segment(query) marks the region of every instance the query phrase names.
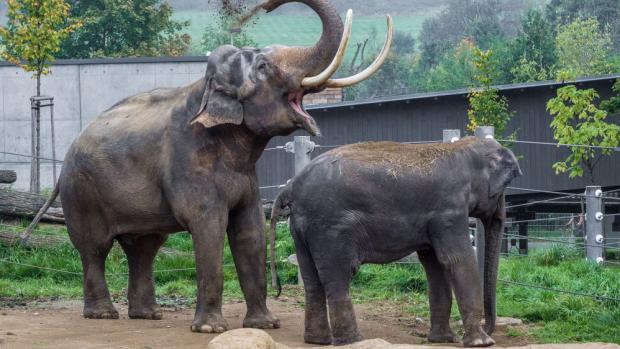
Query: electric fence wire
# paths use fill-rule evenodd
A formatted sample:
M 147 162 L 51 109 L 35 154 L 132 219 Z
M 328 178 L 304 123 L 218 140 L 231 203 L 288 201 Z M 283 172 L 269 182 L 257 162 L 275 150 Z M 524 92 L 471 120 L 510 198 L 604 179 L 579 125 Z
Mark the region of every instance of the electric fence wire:
M 576 296 L 587 297 L 595 299 L 620 302 L 620 298 L 591 294 L 559 289 L 513 281 L 499 278 L 498 281 L 509 284 L 530 288 L 538 289 L 560 293 L 568 294 Z M 5 263 L 27 267 L 42 270 L 71 275 L 82 276 L 83 273 L 47 267 L 39 266 L 31 264 L 12 261 L 5 259 L 0 259 L 0 263 Z M 185 271 L 195 271 L 195 267 L 193 268 L 181 268 L 157 270 L 152 271 L 155 273 L 180 272 Z M 130 273 L 106 273 L 105 276 L 126 276 Z M 399 264 L 419 264 L 419 262 L 403 262 Z M 223 267 L 234 267 L 234 264 L 224 264 Z
M 506 209 L 521 207 L 534 205 L 542 203 L 544 203 L 561 200 L 564 199 L 573 198 L 577 197 L 573 194 L 568 195 L 544 200 L 534 201 L 521 204 L 517 204 L 508 206 L 506 206 Z
M 572 291 L 552 288 L 538 285 L 534 285 L 520 282 L 514 281 L 498 278 L 498 281 L 508 284 L 516 285 L 529 288 L 538 289 L 560 293 L 570 294 L 571 295 L 585 297 L 602 300 L 612 301 L 616 302 L 620 302 L 620 298 L 591 294 Z
M 61 160 L 55 160 L 50 158 L 42 157 L 36 157 L 29 155 L 16 153 L 3 151 L 0 151 L 0 154 L 3 154 L 15 156 L 30 158 L 35 159 L 33 158 L 38 158 L 39 160 L 43 160 L 54 161 L 58 163 L 63 163 L 63 161 Z
M 599 146 L 579 144 L 574 144 L 554 143 L 550 142 L 530 141 L 515 140 L 501 139 L 497 139 L 497 141 L 502 142 L 522 144 L 544 145 L 560 147 L 569 147 L 588 148 L 595 149 L 612 150 L 616 150 L 620 147 Z
M 576 242 L 578 241 L 573 242 L 554 239 L 545 238 L 539 237 L 526 236 L 514 234 L 504 234 L 504 236 L 510 237 L 514 238 L 518 240 L 535 240 L 549 242 L 564 244 L 571 245 L 575 245 L 581 247 L 591 247 L 602 248 L 615 249 L 619 249 L 619 247 L 608 244 L 603 243 L 595 245 L 589 244 L 585 242 Z

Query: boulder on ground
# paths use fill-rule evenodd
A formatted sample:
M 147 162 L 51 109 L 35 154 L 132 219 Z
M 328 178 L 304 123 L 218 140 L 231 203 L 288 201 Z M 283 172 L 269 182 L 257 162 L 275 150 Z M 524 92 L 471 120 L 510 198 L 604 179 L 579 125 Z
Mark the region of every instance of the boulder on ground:
M 264 331 L 256 329 L 245 328 L 231 330 L 219 335 L 216 337 L 208 344 L 207 349 L 289 349 L 288 347 L 276 343 L 270 335 Z
M 226 332 L 216 337 L 208 344 L 207 349 L 294 349 L 275 342 L 271 336 L 266 332 L 258 329 L 237 329 Z M 336 347 L 328 346 L 317 347 L 314 349 L 326 349 L 330 348 L 339 349 L 453 349 L 453 346 L 445 347 L 433 345 L 420 345 L 392 344 L 382 339 L 371 339 L 349 345 Z M 525 347 L 511 347 L 502 349 L 609 349 L 620 349 L 617 344 L 590 343 L 581 343 L 577 344 L 555 344 L 529 345 Z

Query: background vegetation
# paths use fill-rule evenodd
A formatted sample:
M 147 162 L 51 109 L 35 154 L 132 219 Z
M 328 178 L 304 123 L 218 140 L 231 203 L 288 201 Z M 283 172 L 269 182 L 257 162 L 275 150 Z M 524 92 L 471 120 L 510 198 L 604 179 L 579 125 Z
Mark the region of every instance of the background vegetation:
M 510 316 L 522 319 L 528 326 L 528 333 L 515 331 L 510 335 L 532 337 L 538 342 L 602 341 L 620 343 L 620 308 L 618 302 L 601 300 L 531 288 L 500 282 L 498 288 L 498 312 L 500 316 Z M 0 297 L 5 299 L 80 298 L 82 287 L 81 267 L 78 254 L 68 241 L 58 246 L 29 250 L 18 247 L 0 247 Z M 527 258 L 517 257 L 502 258 L 500 265 L 500 279 L 577 292 L 620 298 L 620 274 L 617 268 L 600 266 L 585 261 L 582 251 L 555 246 L 549 249 L 537 251 Z M 427 283 L 423 270 L 419 264 L 392 264 L 388 265 L 364 265 L 354 280 L 352 295 L 356 302 L 395 302 L 402 305 L 410 316 L 428 319 Z M 157 256 L 156 270 L 176 270 L 156 273 L 157 294 L 160 303 L 184 303 L 192 305 L 195 295 L 195 277 L 191 238 L 187 233 L 171 235 L 165 246 L 167 250 Z M 106 263 L 107 278 L 113 298 L 117 301 L 125 301 L 127 284 L 127 261 L 120 248 L 115 245 Z M 277 240 L 278 270 L 284 284 L 297 284 L 296 268 L 284 261 L 295 250 L 286 224 L 278 225 Z M 229 247 L 224 254 L 225 296 L 227 300 L 242 299 Z M 66 229 L 47 226 L 37 233 L 66 236 Z M 32 265 L 75 272 L 71 274 L 33 268 Z M 453 305 L 453 320 L 459 320 L 458 310 Z
M 347 99 L 358 99 L 397 94 L 466 88 L 477 85 L 471 52 L 476 48 L 493 51 L 492 62 L 500 73 L 492 79 L 492 84 L 500 84 L 605 74 L 620 72 L 620 0 L 579 1 L 575 0 L 401 0 L 391 1 L 365 0 L 363 6 L 352 0 L 332 0 L 333 5 L 342 13 L 351 6 L 356 13 L 351 44 L 341 75 L 348 74 L 371 62 L 382 44 L 385 28 L 384 13 L 394 15 L 396 35 L 393 52 L 381 72 L 363 84 L 347 90 Z M 221 0 L 198 2 L 186 0 L 101 0 L 85 2 L 69 2 L 72 6 L 69 20 L 85 24 L 63 41 L 59 58 L 182 55 L 203 55 L 218 45 L 231 42 L 230 26 L 235 27 L 231 19 L 222 20 Z M 233 33 L 232 40 L 237 46 L 254 45 L 261 47 L 273 44 L 308 45 L 317 41 L 321 31 L 320 20 L 303 4 L 290 4 L 267 15 L 261 15 L 245 25 L 239 33 Z M 257 4 L 258 0 L 235 0 L 235 4 L 247 8 Z M 364 47 L 363 54 L 355 54 L 357 44 Z

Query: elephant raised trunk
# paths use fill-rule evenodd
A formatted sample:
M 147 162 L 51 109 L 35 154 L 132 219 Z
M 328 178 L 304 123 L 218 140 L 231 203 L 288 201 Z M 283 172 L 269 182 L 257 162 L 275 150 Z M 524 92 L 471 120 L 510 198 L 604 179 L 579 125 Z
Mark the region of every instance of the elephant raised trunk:
M 322 23 L 322 34 L 320 40 L 312 47 L 278 47 L 274 53 L 275 60 L 281 60 L 284 64 L 280 66 L 286 71 L 302 78 L 318 74 L 326 68 L 335 56 L 342 38 L 344 27 L 341 19 L 336 9 L 326 0 L 270 0 L 260 6 L 268 12 L 271 12 L 285 3 L 294 2 L 300 2 L 305 4 L 314 10 L 320 16 Z
M 312 47 L 275 47 L 273 55 L 274 59 L 286 74 L 301 79 L 301 86 L 307 90 L 315 90 L 327 87 L 346 87 L 354 85 L 367 79 L 379 69 L 387 57 L 391 46 L 393 35 L 393 26 L 391 16 L 387 15 L 387 23 L 388 31 L 384 46 L 375 61 L 365 70 L 353 76 L 339 79 L 331 79 L 342 63 L 351 33 L 352 23 L 352 10 L 347 11 L 346 22 L 343 27 L 341 19 L 333 6 L 325 0 L 270 0 L 259 6 L 269 12 L 288 2 L 301 2 L 312 8 L 321 17 L 323 28 L 322 35 L 318 43 Z

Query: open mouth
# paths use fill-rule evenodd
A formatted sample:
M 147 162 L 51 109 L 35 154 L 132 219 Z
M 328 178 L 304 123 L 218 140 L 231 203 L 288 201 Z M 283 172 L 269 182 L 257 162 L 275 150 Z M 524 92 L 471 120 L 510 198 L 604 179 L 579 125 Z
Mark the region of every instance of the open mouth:
M 304 90 L 297 90 L 288 94 L 288 101 L 290 105 L 297 115 L 301 117 L 299 121 L 301 122 L 301 126 L 314 136 L 321 134 L 315 121 L 304 109 L 303 104 Z

